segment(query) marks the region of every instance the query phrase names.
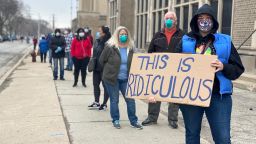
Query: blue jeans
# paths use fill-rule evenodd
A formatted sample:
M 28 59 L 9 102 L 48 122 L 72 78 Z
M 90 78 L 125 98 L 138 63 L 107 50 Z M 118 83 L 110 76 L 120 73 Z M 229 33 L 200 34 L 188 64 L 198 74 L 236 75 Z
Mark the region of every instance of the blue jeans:
M 58 78 L 58 64 L 59 62 L 60 70 L 60 78 L 64 78 L 64 58 L 53 58 L 54 67 L 53 74 L 54 78 Z
M 72 70 L 73 66 L 73 60 L 72 62 L 71 52 L 66 52 L 67 59 L 67 63 L 66 67 L 68 70 Z
M 212 96 L 210 106 L 211 107 L 206 108 L 202 107 L 185 105 L 180 105 L 180 107 L 184 120 L 186 132 L 186 144 L 200 144 L 200 135 L 202 118 L 205 111 L 205 113 L 207 118 L 210 126 L 213 139 L 215 143 L 216 144 L 229 144 L 231 143 L 230 136 L 230 124 L 231 118 L 232 104 L 232 100 L 231 95 L 223 95 L 221 96 L 217 94 L 213 95 Z
M 52 64 L 52 49 L 49 49 L 49 63 Z
M 118 105 L 119 101 L 119 90 L 120 90 L 122 94 L 125 99 L 125 101 L 127 105 L 127 109 L 128 117 L 130 121 L 131 126 L 132 125 L 137 123 L 138 119 L 136 115 L 136 111 L 135 100 L 133 99 L 129 99 L 125 97 L 126 90 L 127 84 L 127 80 L 117 80 L 117 83 L 114 85 L 111 84 L 106 81 L 104 81 L 104 83 L 110 98 L 110 112 L 113 122 L 120 119 L 119 109 Z

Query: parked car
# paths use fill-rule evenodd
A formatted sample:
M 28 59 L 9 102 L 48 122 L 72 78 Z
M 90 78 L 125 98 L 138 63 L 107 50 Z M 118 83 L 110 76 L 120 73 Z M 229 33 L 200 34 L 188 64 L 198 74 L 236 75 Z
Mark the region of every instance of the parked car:
M 8 35 L 4 35 L 3 37 L 3 41 L 10 41 L 11 40 L 9 36 Z
M 17 40 L 17 39 L 16 35 L 12 35 L 11 38 L 11 40 Z
M 3 38 L 0 34 L 0 42 L 3 42 Z

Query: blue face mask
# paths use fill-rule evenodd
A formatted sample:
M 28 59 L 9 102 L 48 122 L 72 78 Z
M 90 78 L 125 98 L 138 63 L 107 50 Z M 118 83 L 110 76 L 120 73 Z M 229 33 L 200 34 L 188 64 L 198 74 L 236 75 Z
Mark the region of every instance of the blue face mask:
M 119 39 L 121 43 L 126 43 L 128 38 L 128 36 L 126 35 L 121 35 L 120 34 Z
M 100 38 L 100 32 L 96 32 L 95 38 L 98 39 Z
M 165 25 L 167 28 L 171 28 L 173 25 L 173 20 L 169 19 L 165 20 Z

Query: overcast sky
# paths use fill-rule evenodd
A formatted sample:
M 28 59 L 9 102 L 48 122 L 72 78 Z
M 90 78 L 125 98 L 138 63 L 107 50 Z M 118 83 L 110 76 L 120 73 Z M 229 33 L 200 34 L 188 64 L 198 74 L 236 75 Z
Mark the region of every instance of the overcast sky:
M 72 1 L 73 5 L 73 13 L 72 17 L 75 18 L 76 16 L 76 0 L 25 0 L 21 0 L 23 1 L 25 5 L 29 6 L 32 18 L 37 19 L 39 18 L 39 14 L 37 13 L 40 13 L 41 19 L 43 19 L 47 21 L 52 25 L 53 13 L 55 16 L 55 27 L 59 28 L 63 28 L 70 27 L 71 25 L 71 1 Z

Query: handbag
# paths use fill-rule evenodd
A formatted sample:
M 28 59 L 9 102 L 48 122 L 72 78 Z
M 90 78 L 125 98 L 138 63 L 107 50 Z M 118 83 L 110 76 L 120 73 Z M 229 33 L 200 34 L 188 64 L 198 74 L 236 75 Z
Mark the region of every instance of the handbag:
M 91 72 L 95 69 L 96 63 L 96 58 L 95 57 L 91 57 L 89 62 L 88 65 L 88 71 Z

